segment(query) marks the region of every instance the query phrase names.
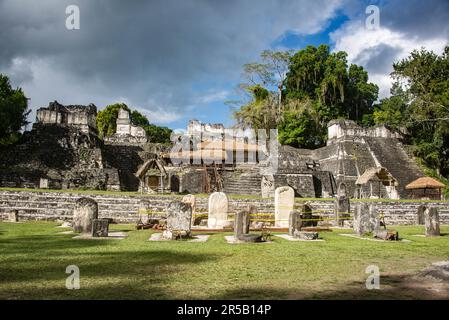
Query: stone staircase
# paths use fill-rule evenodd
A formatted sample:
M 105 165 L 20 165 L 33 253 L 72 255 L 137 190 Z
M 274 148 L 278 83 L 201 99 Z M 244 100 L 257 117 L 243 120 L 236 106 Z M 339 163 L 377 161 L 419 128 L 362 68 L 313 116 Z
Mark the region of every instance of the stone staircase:
M 224 189 L 223 191 L 228 194 L 251 195 L 261 195 L 261 182 L 262 178 L 260 174 L 258 169 L 237 169 L 233 171 L 223 171 L 222 174 Z
M 397 139 L 391 138 L 367 138 L 365 139 L 371 150 L 371 151 L 379 162 L 381 166 L 385 167 L 397 180 L 399 185 L 398 190 L 401 198 L 405 198 L 407 195 L 406 185 L 424 175 L 424 174 L 414 160 L 409 157 L 405 151 L 401 143 Z

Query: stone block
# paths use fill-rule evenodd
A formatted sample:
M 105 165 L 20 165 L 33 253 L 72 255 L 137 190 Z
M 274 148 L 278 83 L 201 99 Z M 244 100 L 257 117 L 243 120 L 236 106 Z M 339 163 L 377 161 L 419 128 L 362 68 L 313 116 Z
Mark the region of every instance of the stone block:
M 228 198 L 225 193 L 221 192 L 216 192 L 209 195 L 208 208 L 208 228 L 213 229 L 219 229 L 223 228 L 226 224 L 228 219 Z
M 284 187 L 280 187 L 275 190 L 275 223 L 276 227 L 285 228 L 289 228 L 289 216 L 290 212 L 294 210 L 294 190 L 290 187 L 286 186 Z
M 73 213 L 73 227 L 75 232 L 91 234 L 92 230 L 93 220 L 98 218 L 98 206 L 97 202 L 92 199 L 88 198 L 81 198 L 76 201 L 75 206 Z
M 94 219 L 92 225 L 92 237 L 108 237 L 109 229 L 109 219 Z
M 8 221 L 11 222 L 19 222 L 19 217 L 18 210 L 12 210 L 12 211 L 8 213 Z
M 162 236 L 167 239 L 173 239 L 186 238 L 191 236 L 191 227 L 192 213 L 192 209 L 190 205 L 179 201 L 172 201 L 166 208 L 167 216 L 166 229 Z
M 425 233 L 427 237 L 438 236 L 440 236 L 440 228 L 439 213 L 437 208 L 433 207 L 429 207 L 425 209 L 424 217 L 425 215 Z

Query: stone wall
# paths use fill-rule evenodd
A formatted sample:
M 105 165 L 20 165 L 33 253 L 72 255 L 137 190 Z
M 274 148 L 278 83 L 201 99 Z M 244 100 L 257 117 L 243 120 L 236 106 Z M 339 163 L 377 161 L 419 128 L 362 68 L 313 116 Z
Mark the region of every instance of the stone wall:
M 48 220 L 53 221 L 57 219 L 70 220 L 76 200 L 87 195 L 74 193 L 16 191 L 0 191 L 0 218 L 7 219 L 7 213 L 13 210 L 18 210 L 20 219 L 25 220 Z M 135 222 L 137 218 L 137 213 L 143 200 L 147 203 L 150 210 L 157 212 L 164 212 L 166 206 L 171 200 L 183 198 L 179 196 L 136 196 L 122 195 L 118 193 L 114 195 L 88 195 L 99 203 L 99 218 L 112 218 L 117 222 Z M 396 224 L 405 225 L 415 224 L 418 208 L 425 203 L 421 202 L 405 202 L 392 200 L 383 202 L 374 202 L 377 206 L 377 210 L 385 215 L 386 224 Z M 234 213 L 245 208 L 249 205 L 255 206 L 258 213 L 270 213 L 274 215 L 274 199 L 229 199 L 229 212 Z M 307 201 L 315 213 L 326 217 L 333 217 L 334 200 L 322 200 Z M 439 208 L 441 224 L 449 224 L 449 201 L 444 202 L 431 202 L 430 204 Z M 207 212 L 207 197 L 197 197 L 196 202 L 197 213 Z M 351 213 L 353 214 L 357 201 L 351 201 Z M 296 207 L 305 202 L 297 198 Z

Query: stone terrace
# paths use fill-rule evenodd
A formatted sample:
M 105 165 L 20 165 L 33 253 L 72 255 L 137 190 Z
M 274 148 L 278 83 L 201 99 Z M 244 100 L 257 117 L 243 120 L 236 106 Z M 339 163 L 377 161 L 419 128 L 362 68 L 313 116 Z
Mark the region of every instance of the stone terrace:
M 113 218 L 116 222 L 125 223 L 135 223 L 142 199 L 149 205 L 150 210 L 163 213 L 167 204 L 172 200 L 181 198 L 181 196 L 135 196 L 115 194 L 111 195 L 100 195 L 96 194 L 88 195 L 79 193 L 51 192 L 11 191 L 0 191 L 0 218 L 7 219 L 7 213 L 13 210 L 18 210 L 20 218 L 24 220 L 46 220 L 53 221 L 58 219 L 67 220 L 71 219 L 75 201 L 81 197 L 90 197 L 99 203 L 99 218 Z M 371 201 L 376 204 L 378 211 L 384 213 L 387 224 L 394 224 L 407 225 L 414 224 L 418 207 L 427 203 L 408 201 L 381 200 L 383 201 Z M 256 206 L 258 213 L 269 213 L 274 215 L 274 199 L 260 199 L 256 198 L 236 199 L 230 198 L 229 203 L 229 212 L 234 213 L 250 205 Z M 327 199 L 317 199 L 308 201 L 316 213 L 325 217 L 333 216 L 334 201 Z M 428 202 L 440 209 L 440 219 L 443 224 L 449 224 L 449 201 Z M 207 207 L 208 197 L 196 197 L 197 213 L 207 213 Z M 300 206 L 306 199 L 296 199 L 296 206 Z M 353 213 L 357 199 L 351 202 L 351 211 Z

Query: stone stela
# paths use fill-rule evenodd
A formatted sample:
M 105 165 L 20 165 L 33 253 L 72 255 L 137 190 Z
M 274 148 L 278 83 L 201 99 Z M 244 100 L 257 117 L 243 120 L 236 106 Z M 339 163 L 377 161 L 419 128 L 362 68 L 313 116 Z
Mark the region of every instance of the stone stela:
M 81 198 L 76 201 L 75 206 L 73 213 L 73 227 L 75 232 L 79 233 L 88 234 L 92 234 L 93 220 L 98 218 L 98 206 L 97 202 L 92 199 L 88 198 Z
M 189 204 L 178 201 L 172 201 L 167 207 L 166 211 L 167 215 L 166 229 L 163 233 L 162 238 L 170 240 L 177 240 L 191 238 L 192 208 Z
M 209 195 L 208 206 L 208 229 L 221 229 L 228 224 L 228 198 L 226 194 L 222 192 L 216 192 Z
M 92 237 L 108 237 L 109 231 L 109 219 L 94 219 L 92 225 Z

